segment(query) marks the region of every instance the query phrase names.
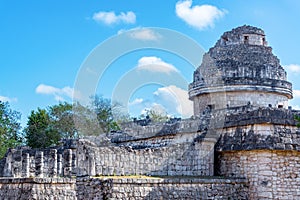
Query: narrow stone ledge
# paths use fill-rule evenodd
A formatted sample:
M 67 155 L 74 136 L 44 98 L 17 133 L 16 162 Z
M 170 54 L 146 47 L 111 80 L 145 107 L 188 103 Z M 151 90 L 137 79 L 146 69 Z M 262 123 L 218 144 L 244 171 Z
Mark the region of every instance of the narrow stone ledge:
M 114 184 L 192 184 L 244 184 L 248 181 L 244 178 L 237 178 L 217 177 L 174 177 L 176 178 L 168 177 L 162 177 L 136 178 L 96 178 L 90 177 L 89 181 L 90 180 L 94 180 L 98 179 L 102 181 L 110 181 Z M 82 179 L 78 178 L 77 181 L 87 181 L 86 179 Z
M 68 178 L 12 178 L 8 177 L 10 178 L 0 178 L 0 184 L 14 184 L 25 183 L 42 184 L 48 183 L 49 184 L 57 184 L 55 183 L 65 184 L 76 183 L 76 179 Z

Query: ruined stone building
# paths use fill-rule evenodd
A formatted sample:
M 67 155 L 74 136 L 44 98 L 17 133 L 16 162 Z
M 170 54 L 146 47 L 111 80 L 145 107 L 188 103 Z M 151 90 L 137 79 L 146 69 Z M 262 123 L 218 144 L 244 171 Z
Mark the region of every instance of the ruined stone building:
M 132 122 L 124 125 L 122 131 L 109 133 L 105 136 L 92 137 L 85 139 L 65 141 L 60 147 L 38 150 L 23 147 L 9 150 L 0 162 L 0 199 L 300 199 L 300 131 L 293 116 L 300 114 L 288 106 L 288 100 L 292 98 L 292 84 L 287 81 L 286 73 L 278 59 L 272 52 L 272 48 L 268 45 L 264 31 L 255 27 L 243 26 L 224 33 L 214 46 L 203 57 L 202 64 L 194 73 L 194 80 L 189 86 L 189 95 L 194 104 L 194 117 L 190 119 L 177 119 L 162 123 L 144 123 Z M 139 177 L 131 175 L 148 175 Z

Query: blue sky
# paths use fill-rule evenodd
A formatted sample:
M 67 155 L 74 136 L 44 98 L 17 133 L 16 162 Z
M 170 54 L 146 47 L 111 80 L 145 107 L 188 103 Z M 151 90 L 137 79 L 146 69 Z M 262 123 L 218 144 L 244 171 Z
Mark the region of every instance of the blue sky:
M 133 29 L 132 36 L 138 39 L 147 46 L 147 42 L 158 42 L 163 33 L 147 27 L 156 27 L 171 30 L 188 37 L 196 42 L 206 51 L 215 44 L 222 33 L 238 26 L 246 24 L 260 27 L 265 31 L 269 45 L 273 47 L 273 53 L 278 56 L 288 73 L 288 79 L 293 83 L 294 99 L 289 103 L 295 108 L 300 108 L 300 58 L 299 54 L 300 34 L 299 22 L 300 16 L 300 0 L 255 0 L 251 1 L 229 0 L 206 0 L 183 1 L 173 0 L 165 1 L 117 0 L 113 1 L 97 0 L 80 1 L 76 0 L 48 0 L 32 1 L 0 0 L 0 55 L 1 61 L 0 100 L 10 102 L 12 108 L 22 113 L 22 124 L 24 125 L 31 110 L 56 104 L 60 101 L 72 102 L 73 93 L 77 99 L 80 95 L 76 95 L 75 84 L 86 61 L 91 57 L 92 51 L 113 37 L 120 37 Z M 95 93 L 100 94 L 107 98 L 118 98 L 117 90 L 124 91 L 121 86 L 129 87 L 129 80 L 134 80 L 138 73 L 142 73 L 144 82 L 139 82 L 134 88 L 127 92 L 130 96 L 126 105 L 133 116 L 141 113 L 147 108 L 154 108 L 175 115 L 187 117 L 191 114 L 191 107 L 183 108 L 177 105 L 190 105 L 190 101 L 185 101 L 187 84 L 192 81 L 192 75 L 194 68 L 188 61 L 173 53 L 159 49 L 144 48 L 126 53 L 121 55 L 107 66 L 103 74 L 99 75 Z M 97 55 L 100 60 L 114 51 L 115 45 L 102 55 Z M 158 77 L 157 81 L 149 82 L 148 77 Z M 174 39 L 174 44 L 178 46 L 185 45 Z

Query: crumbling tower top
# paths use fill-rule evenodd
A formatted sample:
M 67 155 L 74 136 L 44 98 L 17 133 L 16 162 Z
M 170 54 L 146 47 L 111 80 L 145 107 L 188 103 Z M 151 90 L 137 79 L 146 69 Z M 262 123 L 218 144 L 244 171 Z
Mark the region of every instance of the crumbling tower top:
M 241 44 L 258 45 L 267 46 L 267 42 L 265 36 L 265 34 L 263 30 L 256 27 L 244 25 L 244 26 L 239 27 L 231 30 L 232 31 L 225 32 L 221 37 L 221 39 L 217 42 L 216 46 L 221 46 L 230 45 Z
M 194 114 L 198 115 L 208 107 L 223 108 L 250 105 L 257 107 L 281 107 L 286 108 L 288 104 L 288 99 L 292 99 L 292 84 L 287 81 L 286 73 L 279 60 L 272 52 L 272 48 L 268 46 L 264 31 L 255 27 L 245 25 L 224 33 L 214 46 L 203 56 L 202 64 L 194 73 L 194 79 L 189 88 L 189 93 L 190 99 L 194 101 Z

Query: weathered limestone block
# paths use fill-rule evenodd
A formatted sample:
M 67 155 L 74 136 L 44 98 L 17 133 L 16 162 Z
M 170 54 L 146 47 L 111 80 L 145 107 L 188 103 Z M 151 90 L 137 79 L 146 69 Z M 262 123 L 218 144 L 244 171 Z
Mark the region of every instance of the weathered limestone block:
M 44 177 L 44 152 L 42 151 L 36 151 L 35 158 L 35 176 L 38 177 Z
M 62 154 L 58 154 L 57 157 L 57 172 L 59 176 L 62 176 L 63 174 L 63 169 L 62 171 L 63 167 L 62 165 L 63 161 Z
M 96 163 L 95 159 L 96 161 L 95 156 L 95 154 L 90 154 L 89 163 L 89 175 L 94 176 L 96 175 Z
M 75 142 L 74 142 L 76 146 L 76 148 L 74 148 L 72 150 L 72 175 L 76 175 L 77 173 L 76 168 L 77 170 L 77 159 L 76 155 L 77 153 L 76 149 L 77 147 L 77 143 Z
M 14 177 L 21 177 L 22 175 L 22 151 L 20 150 L 12 150 L 12 155 L 13 153 L 12 160 L 13 158 L 12 165 L 12 172 Z
M 49 176 L 52 177 L 56 177 L 57 175 L 57 168 L 58 164 L 57 157 L 57 150 L 55 149 L 51 149 L 50 151 L 49 166 Z
M 83 178 L 77 180 L 77 190 L 79 190 L 78 199 L 95 199 L 96 194 L 100 199 L 153 199 L 242 199 L 248 199 L 248 191 L 247 184 L 245 179 L 216 179 L 186 178 L 185 179 L 173 178 L 164 179 L 160 178 L 142 178 L 137 179 L 133 178 L 111 179 Z
M 249 182 L 249 195 L 250 199 L 284 199 L 290 196 L 288 199 L 300 199 L 300 193 L 297 192 L 300 187 L 299 176 L 300 178 L 300 168 L 299 164 L 300 156 L 300 152 L 296 151 L 263 150 L 253 150 L 251 151 L 231 151 L 221 152 L 218 157 L 219 161 L 218 168 L 218 172 L 220 175 L 234 177 L 245 177 Z
M 22 155 L 23 159 L 22 166 L 22 177 L 29 177 L 30 175 L 30 157 L 29 153 L 26 153 Z
M 70 177 L 72 174 L 72 150 L 70 149 L 65 149 L 63 153 L 63 175 L 67 177 Z
M 13 160 L 12 156 L 12 152 L 10 151 L 8 151 L 6 157 L 3 158 L 4 163 L 3 167 L 4 165 L 3 170 L 3 176 L 6 177 L 13 177 L 12 164 Z
M 0 178 L 0 199 L 16 199 L 20 200 L 35 199 L 61 199 L 70 200 L 77 199 L 76 195 L 75 186 L 75 180 L 63 178 L 22 178 Z

